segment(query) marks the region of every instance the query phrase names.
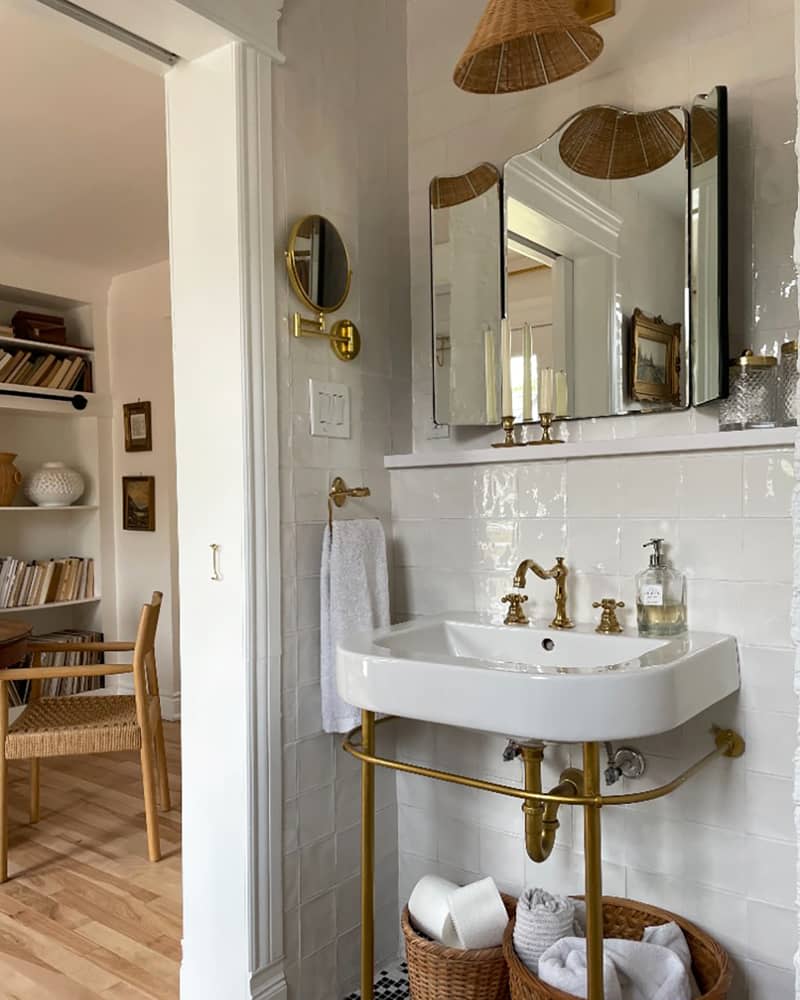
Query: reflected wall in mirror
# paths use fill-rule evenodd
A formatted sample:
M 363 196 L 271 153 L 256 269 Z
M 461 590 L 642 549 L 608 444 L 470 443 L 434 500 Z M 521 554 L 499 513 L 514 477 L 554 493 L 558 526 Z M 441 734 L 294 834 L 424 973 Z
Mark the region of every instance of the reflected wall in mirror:
M 432 272 L 434 419 L 439 424 L 472 425 L 491 425 L 499 423 L 501 398 L 500 369 L 501 347 L 499 338 L 502 313 L 502 271 L 500 174 L 492 164 L 482 164 L 464 175 L 435 178 L 430 186 L 430 209 Z
M 512 339 L 512 375 L 515 419 L 525 422 L 539 419 L 536 372 L 548 367 L 565 372 L 568 389 L 567 416 L 575 419 L 688 406 L 687 380 L 677 373 L 686 368 L 687 320 L 685 316 L 687 260 L 685 117 L 681 108 L 637 114 L 606 106 L 582 110 L 541 146 L 512 158 L 504 169 L 506 269 L 506 305 Z M 679 332 L 667 358 L 675 369 L 664 372 L 664 392 L 640 391 L 632 364 L 635 315 L 649 317 L 652 323 Z M 524 385 L 529 371 L 532 388 L 530 402 Z
M 494 289 L 495 265 L 489 249 L 496 244 L 490 230 L 499 184 L 479 195 L 468 180 L 488 165 L 460 178 L 439 178 L 431 186 L 434 305 L 433 354 L 435 421 L 457 425 L 496 425 L 502 416 L 502 344 L 497 341 L 503 315 L 507 320 L 506 349 L 513 415 L 518 422 L 538 421 L 538 380 L 544 368 L 564 373 L 567 418 L 584 418 L 689 407 L 727 394 L 726 238 L 727 182 L 725 87 L 695 101 L 690 111 L 676 107 L 636 113 L 603 105 L 580 110 L 544 143 L 507 161 L 503 173 L 502 289 Z M 643 389 L 644 379 L 636 379 L 634 315 L 670 333 L 671 359 L 663 390 Z M 450 240 L 452 208 L 435 191 L 444 181 L 469 194 L 469 212 L 487 227 L 479 236 L 477 224 L 454 222 L 454 230 L 466 230 L 473 239 Z M 492 315 L 491 302 L 504 304 Z M 460 293 L 454 297 L 452 275 Z
M 707 95 L 699 95 L 692 104 L 690 116 L 691 300 L 691 339 L 693 402 L 699 405 L 727 395 L 729 346 L 727 296 L 727 170 L 727 88 L 717 87 Z
M 348 298 L 351 280 L 351 272 L 349 258 L 343 239 L 335 226 L 327 219 L 319 215 L 309 215 L 302 219 L 293 227 L 286 256 L 287 266 L 294 292 L 307 306 L 319 313 L 336 312 Z

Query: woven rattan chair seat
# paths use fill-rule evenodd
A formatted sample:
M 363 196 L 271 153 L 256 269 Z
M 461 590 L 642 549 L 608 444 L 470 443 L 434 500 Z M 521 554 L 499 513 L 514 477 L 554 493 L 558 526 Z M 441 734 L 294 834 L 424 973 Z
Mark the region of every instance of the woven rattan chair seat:
M 80 754 L 135 750 L 141 749 L 141 733 L 137 720 L 135 698 L 131 696 L 76 697 L 43 698 L 32 702 L 10 726 L 6 742 L 6 758 L 11 759 L 23 759 Z

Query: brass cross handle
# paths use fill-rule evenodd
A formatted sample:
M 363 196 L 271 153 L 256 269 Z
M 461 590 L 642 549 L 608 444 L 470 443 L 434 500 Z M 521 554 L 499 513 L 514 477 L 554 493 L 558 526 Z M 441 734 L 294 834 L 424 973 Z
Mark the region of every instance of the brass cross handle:
M 624 602 L 619 602 L 614 598 L 606 598 L 598 602 L 594 602 L 592 606 L 596 609 L 603 609 L 600 621 L 595 631 L 601 634 L 618 634 L 624 631 L 617 618 L 616 609 L 625 607 Z
M 509 610 L 504 620 L 504 624 L 509 625 L 526 625 L 530 622 L 525 614 L 522 606 L 528 599 L 527 595 L 516 593 L 509 593 L 502 598 L 502 603 L 509 605 Z

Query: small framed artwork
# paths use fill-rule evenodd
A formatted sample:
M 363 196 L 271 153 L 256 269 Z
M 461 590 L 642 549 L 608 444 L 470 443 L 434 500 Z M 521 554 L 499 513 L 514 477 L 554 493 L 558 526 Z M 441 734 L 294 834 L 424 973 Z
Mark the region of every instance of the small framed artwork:
M 152 451 L 151 410 L 151 402 L 140 402 L 124 404 L 125 446 L 126 452 L 141 452 Z
M 637 401 L 668 404 L 680 404 L 681 324 L 666 324 L 661 316 L 650 317 L 637 308 L 633 313 L 631 328 L 631 396 Z
M 155 478 L 151 476 L 125 476 L 122 480 L 123 506 L 123 529 L 130 531 L 155 531 Z

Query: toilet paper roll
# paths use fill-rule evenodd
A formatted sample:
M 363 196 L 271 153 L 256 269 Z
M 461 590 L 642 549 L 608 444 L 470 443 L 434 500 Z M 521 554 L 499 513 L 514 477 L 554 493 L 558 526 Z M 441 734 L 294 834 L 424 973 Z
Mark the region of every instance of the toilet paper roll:
M 449 897 L 450 914 L 460 947 L 466 949 L 476 949 L 491 948 L 501 945 L 509 918 L 501 896 L 493 879 L 490 877 L 457 889 Z
M 449 899 L 459 888 L 456 884 L 438 876 L 428 875 L 420 879 L 411 894 L 408 905 L 410 918 L 415 927 L 432 939 L 452 948 L 460 947 L 453 923 L 450 916 Z

